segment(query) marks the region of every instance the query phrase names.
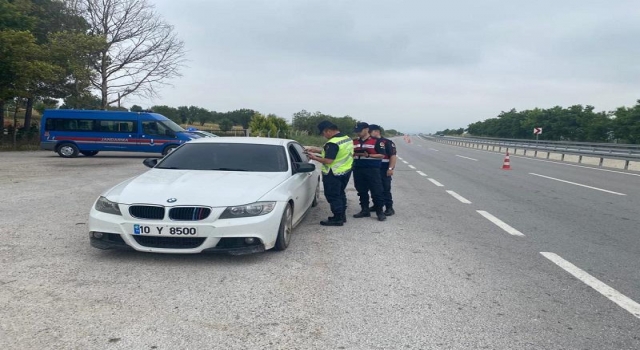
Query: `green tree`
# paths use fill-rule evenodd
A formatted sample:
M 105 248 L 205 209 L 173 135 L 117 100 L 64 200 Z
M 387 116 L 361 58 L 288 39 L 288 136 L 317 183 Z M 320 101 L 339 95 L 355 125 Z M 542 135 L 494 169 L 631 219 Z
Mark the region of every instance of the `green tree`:
M 218 124 L 221 131 L 226 132 L 232 130 L 233 126 L 233 122 L 229 119 L 227 118 L 223 118 L 225 119 L 220 120 Z
M 151 107 L 151 110 L 155 113 L 156 113 L 160 114 L 177 123 L 182 123 L 181 118 L 178 110 L 175 108 L 164 105 L 158 105 L 160 106 L 155 106 Z
M 264 136 L 275 137 L 277 132 L 277 128 L 275 124 L 274 126 L 273 120 L 269 120 L 268 118 L 263 115 L 259 113 L 255 113 L 251 120 L 249 124 L 249 128 L 251 129 L 252 135 L 256 136 L 259 135 Z
M 144 110 L 141 106 L 135 105 L 133 105 L 129 110 L 129 111 L 134 112 L 142 112 Z

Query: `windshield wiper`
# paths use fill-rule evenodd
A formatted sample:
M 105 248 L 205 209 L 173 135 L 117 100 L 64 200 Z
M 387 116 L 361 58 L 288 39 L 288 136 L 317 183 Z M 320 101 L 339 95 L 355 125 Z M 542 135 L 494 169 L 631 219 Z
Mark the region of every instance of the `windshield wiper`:
M 208 170 L 228 171 L 249 171 L 245 169 L 233 168 L 228 168 L 222 167 L 220 168 L 212 168 Z

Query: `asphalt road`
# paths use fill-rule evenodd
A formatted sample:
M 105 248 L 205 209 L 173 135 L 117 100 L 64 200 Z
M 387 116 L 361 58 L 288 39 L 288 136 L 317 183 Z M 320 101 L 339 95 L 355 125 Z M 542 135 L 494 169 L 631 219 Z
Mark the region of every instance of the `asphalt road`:
M 634 349 L 640 348 L 640 318 L 629 312 L 640 298 L 638 207 L 640 177 L 511 157 L 512 171 L 500 170 L 503 156 L 414 139 L 410 144 L 399 139 L 398 147 L 401 158 L 393 183 L 397 214 L 381 224 L 374 219 L 352 219 L 342 228 L 324 228 L 316 223 L 330 213 L 324 201 L 297 227 L 288 251 L 240 257 L 206 255 L 184 256 L 100 251 L 89 247 L 86 224 L 90 205 L 103 190 L 127 178 L 144 172 L 143 157 L 115 154 L 63 160 L 50 152 L 0 153 L 0 262 L 0 349 L 248 349 Z M 540 253 L 569 262 L 613 290 L 608 290 L 578 272 L 580 280 Z M 509 233 L 478 213 L 479 209 L 509 225 Z M 357 197 L 351 186 L 349 193 L 349 215 L 358 211 Z M 624 196 L 536 176 L 531 173 L 616 192 Z M 453 191 L 472 203 L 464 203 L 445 191 Z M 586 284 L 583 280 L 597 286 L 606 296 Z

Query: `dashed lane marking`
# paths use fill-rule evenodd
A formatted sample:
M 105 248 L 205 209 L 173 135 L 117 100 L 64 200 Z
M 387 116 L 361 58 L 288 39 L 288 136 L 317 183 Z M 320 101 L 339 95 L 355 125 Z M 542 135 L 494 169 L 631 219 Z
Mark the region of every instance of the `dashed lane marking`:
M 626 194 L 612 191 L 595 187 L 577 183 L 560 179 L 534 173 L 528 173 L 531 175 L 553 180 L 561 182 L 578 186 L 595 190 L 613 194 L 623 196 L 627 195 Z
M 541 252 L 542 255 L 566 271 L 604 296 L 636 317 L 640 319 L 640 304 L 629 298 L 576 266 L 554 253 L 548 252 Z
M 504 222 L 491 214 L 485 211 L 479 210 L 477 210 L 478 213 L 508 233 L 512 235 L 517 236 L 524 237 L 525 235 L 519 231 Z
M 445 191 L 455 198 L 461 202 L 465 204 L 470 204 L 473 202 L 471 202 L 465 198 L 453 191 L 449 190 Z

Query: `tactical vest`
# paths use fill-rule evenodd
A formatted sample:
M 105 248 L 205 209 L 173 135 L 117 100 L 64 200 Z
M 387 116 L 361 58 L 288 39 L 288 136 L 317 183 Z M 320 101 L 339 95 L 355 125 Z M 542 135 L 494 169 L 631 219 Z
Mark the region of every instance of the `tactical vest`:
M 330 143 L 335 143 L 339 148 L 336 157 L 331 164 L 322 164 L 322 172 L 325 176 L 331 171 L 335 176 L 343 175 L 351 171 L 353 162 L 353 144 L 351 140 L 348 136 L 343 136 L 339 137 L 334 137 L 327 141 Z M 324 159 L 325 153 L 324 148 L 321 155 Z

